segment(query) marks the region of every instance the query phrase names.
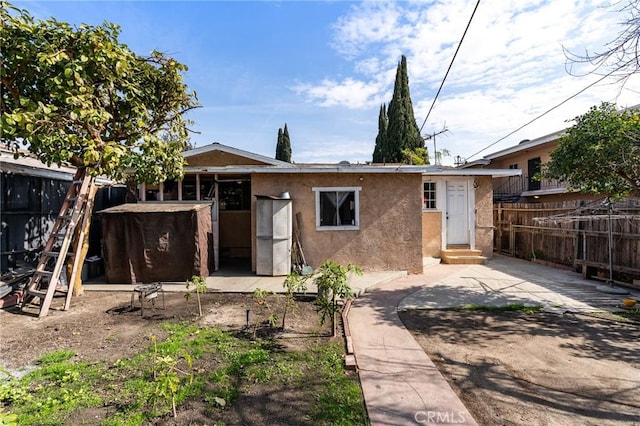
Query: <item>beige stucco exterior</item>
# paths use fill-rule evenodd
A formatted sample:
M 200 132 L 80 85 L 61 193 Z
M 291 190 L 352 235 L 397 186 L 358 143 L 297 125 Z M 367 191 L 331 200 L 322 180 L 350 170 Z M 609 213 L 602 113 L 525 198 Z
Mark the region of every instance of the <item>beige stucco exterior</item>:
M 493 248 L 492 175 L 483 171 L 473 175 L 435 168 L 431 174 L 427 169 L 393 169 L 371 166 L 291 165 L 275 161 L 265 157 L 216 144 L 186 156 L 188 163 L 186 173 L 197 188 L 215 183 L 215 199 L 201 197 L 204 191 L 210 193 L 210 186 L 197 190 L 197 200 L 212 202 L 215 207 L 212 231 L 212 246 L 218 268 L 220 258 L 251 260 L 251 270 L 256 271 L 257 262 L 256 211 L 256 195 L 275 196 L 288 192 L 292 201 L 292 223 L 296 225 L 298 214 L 301 221 L 301 242 L 306 262 L 314 268 L 329 259 L 344 264 L 353 263 L 367 271 L 390 270 L 404 270 L 410 273 L 422 273 L 424 257 L 438 257 L 449 244 L 447 240 L 459 241 L 458 223 L 466 228 L 469 247 L 481 250 L 484 256 L 491 257 Z M 350 188 L 357 191 L 359 211 L 356 230 L 349 225 L 344 229 L 317 226 L 316 189 Z M 221 208 L 221 193 L 217 185 L 234 181 L 239 185 L 250 180 L 250 195 L 239 210 Z M 423 209 L 424 182 L 436 182 L 436 205 L 432 210 Z M 465 215 L 460 217 L 460 203 L 453 201 L 455 213 L 452 217 L 447 210 L 449 185 L 452 189 L 452 200 L 459 200 L 460 188 L 466 192 Z
M 423 257 L 439 257 L 442 246 L 442 213 L 439 211 L 423 211 L 422 216 L 422 245 Z
M 484 257 L 491 258 L 493 254 L 493 236 L 494 232 L 493 215 L 493 185 L 491 176 L 476 176 L 474 179 L 475 195 L 475 248 L 482 251 Z
M 496 158 L 491 160 L 491 168 L 500 169 L 508 169 L 510 165 L 513 168 L 522 169 L 524 175 L 528 175 L 527 165 L 529 160 L 537 158 L 540 158 L 541 162 L 546 164 L 550 159 L 550 154 L 557 146 L 557 141 L 555 140 L 530 148 L 524 149 L 502 157 Z
M 325 260 L 330 259 L 340 263 L 353 263 L 366 270 L 405 270 L 411 273 L 422 273 L 423 233 L 421 218 L 422 204 L 421 186 L 422 178 L 420 174 L 364 174 L 314 173 L 278 174 L 252 174 L 252 195 L 276 195 L 289 191 L 292 201 L 294 219 L 299 212 L 302 220 L 302 245 L 307 263 L 316 268 Z M 360 213 L 358 230 L 317 230 L 316 225 L 315 195 L 313 187 L 360 187 L 359 200 Z M 255 197 L 253 197 L 251 235 L 255 240 Z M 255 271 L 256 264 L 255 245 L 252 250 L 252 266 Z

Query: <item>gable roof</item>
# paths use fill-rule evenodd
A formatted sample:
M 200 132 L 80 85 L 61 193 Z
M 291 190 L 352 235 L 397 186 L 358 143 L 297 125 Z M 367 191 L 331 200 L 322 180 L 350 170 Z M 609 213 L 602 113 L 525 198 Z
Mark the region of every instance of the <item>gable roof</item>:
M 188 173 L 254 174 L 261 173 L 345 173 L 415 173 L 432 176 L 436 175 L 447 176 L 491 176 L 495 177 L 520 175 L 520 170 L 495 169 L 480 169 L 467 170 L 445 167 L 438 165 L 425 165 L 421 166 L 401 164 L 352 164 L 346 161 L 335 164 L 301 163 L 289 163 L 225 145 L 216 142 L 209 145 L 184 152 L 183 157 L 188 158 L 214 152 L 222 152 L 242 157 L 265 164 L 263 165 L 248 164 L 212 165 L 199 165 L 185 166 L 184 170 Z
M 188 158 L 207 153 L 216 152 L 216 151 L 231 154 L 236 156 L 243 157 L 271 166 L 284 167 L 292 167 L 294 166 L 290 163 L 247 151 L 222 144 L 218 142 L 215 142 L 211 144 L 183 152 L 183 157 Z
M 526 140 L 522 141 L 518 144 L 494 153 L 482 157 L 487 160 L 491 160 L 512 154 L 539 146 L 556 140 L 563 136 L 566 132 L 566 128 L 532 140 Z
M 533 148 L 546 143 L 552 142 L 560 138 L 566 134 L 567 129 L 563 129 L 532 140 L 525 140 L 516 145 L 491 154 L 489 154 L 483 157 L 484 160 L 491 160 L 522 151 Z M 633 106 L 620 109 L 619 112 L 640 110 L 640 104 L 638 104 Z

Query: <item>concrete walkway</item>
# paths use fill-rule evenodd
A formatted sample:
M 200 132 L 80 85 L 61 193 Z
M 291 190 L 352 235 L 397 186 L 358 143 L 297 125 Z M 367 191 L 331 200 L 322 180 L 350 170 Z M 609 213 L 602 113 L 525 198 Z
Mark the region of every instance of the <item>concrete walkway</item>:
M 455 265 L 444 265 L 428 269 L 428 275 L 413 275 L 395 280 L 374 288 L 353 302 L 348 317 L 348 323 L 368 414 L 372 425 L 448 424 L 475 425 L 475 421 L 432 362 L 399 319 L 396 308 L 404 298 L 414 293 L 424 285 L 427 276 L 431 279 L 445 278 L 452 272 L 460 268 Z
M 627 296 L 607 294 L 596 290 L 604 282 L 583 280 L 580 274 L 569 271 L 551 268 L 525 261 L 501 256 L 496 256 L 485 265 L 451 265 L 437 264 L 426 269 L 424 274 L 403 277 L 367 289 L 367 293 L 354 301 L 348 314 L 348 323 L 367 409 L 372 425 L 449 424 L 477 424 L 430 359 L 400 321 L 397 312 L 403 309 L 436 309 L 456 307 L 472 304 L 486 306 L 502 306 L 515 303 L 532 306 L 543 306 L 546 311 L 561 312 L 615 311 L 621 309 L 622 297 L 632 297 L 640 301 L 640 292 L 630 290 Z

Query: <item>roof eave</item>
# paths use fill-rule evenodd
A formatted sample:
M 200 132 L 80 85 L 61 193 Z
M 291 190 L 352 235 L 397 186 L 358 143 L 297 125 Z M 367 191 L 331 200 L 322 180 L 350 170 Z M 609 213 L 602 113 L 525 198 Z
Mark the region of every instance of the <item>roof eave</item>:
M 218 151 L 227 153 L 247 158 L 256 161 L 275 166 L 286 167 L 290 167 L 294 166 L 290 163 L 247 151 L 229 146 L 216 142 L 214 143 L 187 151 L 182 153 L 183 157 L 187 158 L 206 153 Z

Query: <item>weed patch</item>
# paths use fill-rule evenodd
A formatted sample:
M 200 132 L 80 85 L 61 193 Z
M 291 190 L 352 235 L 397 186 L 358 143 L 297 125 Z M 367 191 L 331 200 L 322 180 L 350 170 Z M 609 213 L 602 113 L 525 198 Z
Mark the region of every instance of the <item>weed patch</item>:
M 367 424 L 367 418 L 362 396 L 355 373 L 344 370 L 342 346 L 336 343 L 317 342 L 305 350 L 283 350 L 271 340 L 253 340 L 239 337 L 212 327 L 200 327 L 186 323 L 165 323 L 162 328 L 166 338 L 162 340 L 152 336 L 147 347 L 136 355 L 113 362 L 82 363 L 71 350 L 51 352 L 40 358 L 37 369 L 18 379 L 11 377 L 0 379 L 0 406 L 3 416 L 15 416 L 19 425 L 71 424 L 89 412 L 103 425 L 138 425 L 148 423 L 166 422 L 168 417 L 178 418 L 189 407 L 202 407 L 200 415 L 216 423 L 234 423 L 235 404 L 246 395 L 271 394 L 290 387 L 297 392 L 296 408 L 303 410 L 291 423 L 308 424 Z M 314 383 L 308 392 L 307 383 Z

